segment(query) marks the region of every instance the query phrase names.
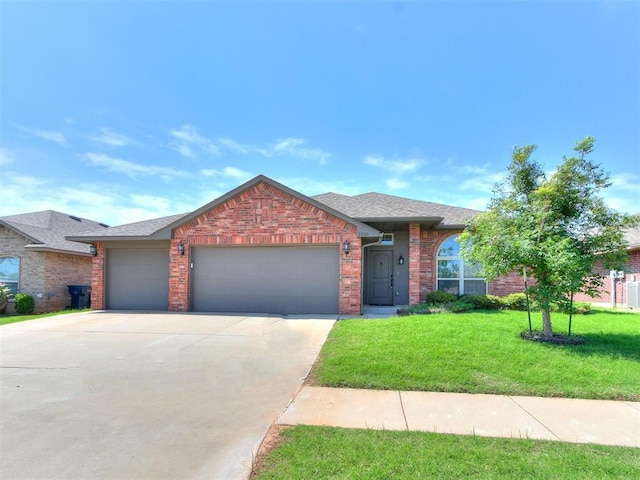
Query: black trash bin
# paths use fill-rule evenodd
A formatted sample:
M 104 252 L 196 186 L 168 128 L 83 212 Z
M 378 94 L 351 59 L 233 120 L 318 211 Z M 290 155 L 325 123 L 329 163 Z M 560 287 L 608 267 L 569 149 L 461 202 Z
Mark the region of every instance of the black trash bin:
M 90 296 L 91 290 L 90 286 L 84 285 L 68 285 L 68 291 L 71 296 L 71 309 L 82 309 L 90 307 Z

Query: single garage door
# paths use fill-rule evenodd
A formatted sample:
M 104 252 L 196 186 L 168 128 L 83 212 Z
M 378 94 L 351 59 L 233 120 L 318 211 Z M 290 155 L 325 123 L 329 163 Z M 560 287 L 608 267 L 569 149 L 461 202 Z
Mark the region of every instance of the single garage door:
M 194 247 L 192 253 L 193 265 L 191 281 L 192 289 L 192 311 L 243 312 L 293 314 L 309 313 L 314 314 L 332 314 L 338 312 L 339 253 L 338 247 Z
M 169 249 L 121 249 L 112 248 L 107 250 L 106 295 L 106 308 L 121 310 L 168 310 L 169 263 Z

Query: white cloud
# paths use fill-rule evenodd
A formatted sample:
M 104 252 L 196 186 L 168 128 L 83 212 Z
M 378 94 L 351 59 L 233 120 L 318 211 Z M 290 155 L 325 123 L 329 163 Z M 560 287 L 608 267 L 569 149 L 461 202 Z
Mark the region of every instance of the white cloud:
M 234 167 L 228 167 L 223 168 L 219 170 L 213 169 L 204 169 L 199 171 L 199 174 L 206 177 L 216 177 L 227 178 L 241 181 L 245 181 L 253 177 L 254 175 Z
M 488 164 L 480 166 L 470 165 L 466 165 L 458 166 L 454 165 L 454 169 L 459 172 L 463 174 L 474 174 L 479 175 L 486 174 L 488 168 Z
M 66 145 L 66 138 L 62 133 L 35 128 L 23 128 L 23 130 L 33 135 L 46 140 L 51 141 L 59 145 Z
M 489 193 L 493 192 L 494 186 L 498 183 L 502 182 L 505 176 L 505 173 L 496 173 L 492 174 L 480 175 L 467 180 L 466 180 L 460 184 L 459 189 L 463 191 L 470 190 L 481 192 Z
M 389 160 L 381 156 L 367 156 L 363 161 L 364 164 L 384 169 L 389 171 L 395 174 L 400 175 L 418 170 L 425 162 L 424 160 L 416 158 L 410 158 L 402 160 Z
M 302 177 L 286 177 L 282 178 L 276 178 L 275 180 L 305 195 L 310 196 L 329 192 L 333 192 L 348 196 L 364 193 L 365 189 L 361 186 L 349 184 L 339 181 L 319 181 L 314 179 Z
M 164 182 L 169 182 L 178 176 L 179 179 L 192 176 L 187 172 L 167 167 L 148 165 L 143 165 L 112 157 L 104 154 L 96 153 L 86 153 L 84 156 L 89 160 L 91 164 L 95 166 L 104 167 L 109 171 L 116 173 L 122 173 L 133 179 L 136 179 L 141 176 L 159 176 Z
M 255 147 L 251 145 L 247 145 L 243 144 L 237 142 L 232 139 L 222 137 L 224 138 L 218 138 L 217 142 L 222 145 L 228 149 L 241 154 L 246 154 L 260 150 Z
M 7 166 L 15 161 L 15 155 L 7 149 L 5 148 L 0 148 L 0 166 Z
M 115 147 L 120 147 L 125 146 L 133 142 L 129 137 L 124 135 L 114 132 L 106 128 L 101 128 L 99 135 L 91 137 L 94 141 L 110 146 Z
M 268 158 L 279 156 L 287 156 L 303 160 L 315 161 L 320 165 L 326 165 L 332 154 L 322 149 L 306 147 L 306 139 L 295 137 L 288 137 L 278 140 L 267 146 L 263 147 L 250 144 L 241 143 L 227 137 L 222 137 L 217 139 L 217 143 L 221 146 L 235 153 L 241 154 L 245 155 L 255 153 Z
M 303 138 L 289 137 L 279 140 L 268 149 L 266 150 L 267 156 L 283 154 L 302 159 L 316 161 L 321 165 L 326 165 L 331 155 L 330 153 L 320 149 L 305 148 L 306 141 Z
M 486 210 L 489 202 L 490 198 L 486 197 L 475 197 L 471 198 L 461 198 L 461 202 L 459 206 L 466 208 L 477 210 Z
M 178 129 L 175 129 L 170 132 L 171 136 L 175 139 L 171 145 L 174 150 L 186 157 L 196 157 L 196 151 L 210 155 L 214 155 L 218 154 L 218 147 L 209 139 L 199 134 L 196 128 L 190 125 L 184 125 Z
M 151 209 L 156 210 L 160 209 L 161 210 L 166 211 L 170 209 L 172 202 L 168 198 L 151 195 L 130 194 L 129 196 L 133 202 L 133 204 L 137 206 L 142 207 L 147 210 Z
M 610 188 L 618 190 L 628 191 L 636 194 L 636 199 L 639 194 L 640 190 L 640 175 L 631 173 L 626 173 L 624 174 L 619 174 L 611 175 L 610 179 L 611 181 L 611 186 Z
M 397 178 L 390 178 L 385 181 L 385 183 L 388 189 L 393 190 L 404 189 L 409 187 L 409 183 L 405 181 L 401 180 Z

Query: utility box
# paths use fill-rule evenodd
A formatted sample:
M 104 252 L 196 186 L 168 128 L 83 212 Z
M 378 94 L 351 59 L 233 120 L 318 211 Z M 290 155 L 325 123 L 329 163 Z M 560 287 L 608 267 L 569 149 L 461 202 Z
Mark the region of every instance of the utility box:
M 632 308 L 640 308 L 640 282 L 627 282 L 626 286 L 627 288 L 627 307 Z
M 91 303 L 90 300 L 91 289 L 90 286 L 84 285 L 68 285 L 68 291 L 71 296 L 71 309 L 80 309 L 89 308 Z

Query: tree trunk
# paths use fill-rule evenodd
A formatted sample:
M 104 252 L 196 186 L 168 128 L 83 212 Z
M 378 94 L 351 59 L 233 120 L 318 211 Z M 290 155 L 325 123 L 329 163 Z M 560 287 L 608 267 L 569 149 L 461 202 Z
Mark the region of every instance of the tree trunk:
M 546 308 L 542 308 L 542 316 L 543 330 L 543 334 L 545 338 L 551 338 L 553 335 L 551 321 L 549 308 L 548 307 Z

